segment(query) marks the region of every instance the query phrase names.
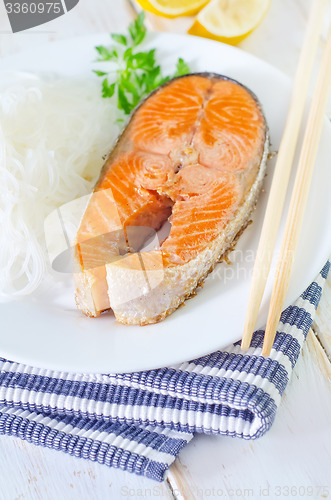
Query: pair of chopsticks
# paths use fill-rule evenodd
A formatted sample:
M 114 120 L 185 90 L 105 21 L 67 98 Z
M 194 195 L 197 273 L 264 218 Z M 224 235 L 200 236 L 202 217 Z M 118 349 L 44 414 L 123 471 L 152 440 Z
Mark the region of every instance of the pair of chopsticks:
M 320 34 L 326 4 L 326 0 L 312 0 L 312 8 L 294 82 L 290 106 L 279 150 L 255 262 L 241 348 L 247 350 L 250 344 L 271 265 L 272 257 L 284 204 L 285 197 L 296 147 L 308 90 L 309 83 Z M 291 271 L 301 228 L 320 139 L 328 93 L 331 83 L 331 28 L 330 28 L 306 125 L 303 143 L 301 151 L 280 251 L 280 256 L 277 263 L 262 352 L 265 357 L 270 354 L 275 337 L 290 279 Z

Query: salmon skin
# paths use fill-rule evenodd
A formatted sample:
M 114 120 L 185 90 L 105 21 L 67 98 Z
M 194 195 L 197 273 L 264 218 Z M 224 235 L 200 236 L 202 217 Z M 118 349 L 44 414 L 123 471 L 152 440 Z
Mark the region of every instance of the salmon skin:
M 151 93 L 135 110 L 104 166 L 78 230 L 74 254 L 76 299 L 77 307 L 89 316 L 96 317 L 103 311 L 112 309 L 118 321 L 123 323 L 144 325 L 162 320 L 189 297 L 221 258 L 232 248 L 234 242 L 246 226 L 256 202 L 264 177 L 269 147 L 268 129 L 261 106 L 255 95 L 240 83 L 227 77 L 212 73 L 198 73 L 175 78 Z M 171 225 L 170 234 L 156 249 L 138 252 L 151 231 L 157 231 L 168 219 Z

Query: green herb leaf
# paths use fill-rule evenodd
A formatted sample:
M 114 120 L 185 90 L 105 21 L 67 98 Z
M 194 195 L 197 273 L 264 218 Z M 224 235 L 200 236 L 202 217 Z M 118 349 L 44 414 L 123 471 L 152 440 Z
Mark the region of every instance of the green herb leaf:
M 104 61 L 117 60 L 118 58 L 118 52 L 114 49 L 109 50 L 109 49 L 103 46 L 98 46 L 96 47 L 95 47 L 100 56 L 97 60 L 100 61 Z
M 154 68 L 155 64 L 155 49 L 152 50 L 148 52 L 140 52 L 132 55 L 129 62 L 130 62 L 130 67 L 134 69 L 139 69 L 147 71 L 151 71 Z
M 163 83 L 164 78 L 162 76 L 161 72 L 161 68 L 162 67 L 158 66 L 149 71 L 150 72 L 146 74 L 145 82 L 146 88 L 146 93 L 149 93 Z
M 179 58 L 176 66 L 176 70 L 174 76 L 181 76 L 189 73 L 190 71 L 190 69 L 188 65 L 184 61 L 182 58 Z
M 139 92 L 137 88 L 133 82 L 131 82 L 129 78 L 122 77 L 119 86 L 120 89 L 131 94 L 133 103 L 131 103 L 135 105 L 136 102 L 139 102 L 139 98 L 140 98 Z
M 124 61 L 129 61 L 132 56 L 132 52 L 133 48 L 131 47 L 130 47 L 124 52 L 123 57 Z
M 111 38 L 117 43 L 121 44 L 125 46 L 127 46 L 127 39 L 124 35 L 120 34 L 111 34 Z
M 145 37 L 146 33 L 146 28 L 144 25 L 145 14 L 143 10 L 137 17 L 129 26 L 129 31 L 133 43 L 133 47 L 137 46 L 138 45 L 142 42 Z
M 101 77 L 105 77 L 102 82 L 102 96 L 105 98 L 113 97 L 116 92 L 117 100 L 117 106 L 125 114 L 129 114 L 145 96 L 155 89 L 169 80 L 172 76 L 163 76 L 161 68 L 157 63 L 156 58 L 156 50 L 152 49 L 147 51 L 136 51 L 136 47 L 142 42 L 146 34 L 146 29 L 144 25 L 144 13 L 142 12 L 128 27 L 130 37 L 120 34 L 112 34 L 111 38 L 118 45 L 110 47 L 97 46 L 96 49 L 99 55 L 98 61 L 115 61 L 118 69 L 114 72 L 114 64 L 111 69 L 114 75 L 113 83 L 109 83 L 106 72 L 98 70 L 94 70 L 95 74 Z M 185 63 L 183 59 L 179 57 L 174 76 L 180 76 L 190 72 L 189 66 Z
M 133 107 L 128 100 L 123 89 L 124 88 L 118 87 L 118 108 L 124 111 L 125 114 L 130 114 L 131 110 L 132 112 Z
M 96 75 L 100 77 L 103 76 L 107 75 L 107 73 L 102 71 L 97 70 L 93 70 L 93 71 Z
M 114 95 L 116 83 L 109 84 L 109 83 L 106 77 L 103 81 L 102 86 L 102 97 L 106 98 L 110 98 L 111 97 Z

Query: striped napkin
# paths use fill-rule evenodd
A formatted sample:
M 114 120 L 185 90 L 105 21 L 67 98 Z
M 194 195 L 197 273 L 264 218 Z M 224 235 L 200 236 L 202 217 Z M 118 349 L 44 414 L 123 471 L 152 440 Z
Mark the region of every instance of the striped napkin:
M 0 433 L 19 437 L 35 444 L 66 452 L 72 455 L 162 481 L 167 470 L 182 449 L 197 432 L 253 439 L 260 437 L 271 427 L 281 398 L 312 322 L 330 266 L 329 261 L 316 279 L 293 305 L 283 312 L 270 358 L 263 358 L 261 352 L 264 331 L 255 332 L 249 352 L 241 353 L 239 343 L 201 358 L 170 367 L 142 372 L 118 374 L 75 374 L 41 369 L 16 363 L 0 358 Z

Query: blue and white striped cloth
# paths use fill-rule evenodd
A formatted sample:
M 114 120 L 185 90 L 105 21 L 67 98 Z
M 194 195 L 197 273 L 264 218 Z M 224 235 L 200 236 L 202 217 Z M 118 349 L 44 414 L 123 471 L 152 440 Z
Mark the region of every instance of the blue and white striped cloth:
M 221 434 L 248 439 L 254 439 L 264 434 L 272 425 L 281 398 L 312 322 L 330 266 L 329 261 L 319 275 L 295 303 L 283 312 L 270 358 L 260 356 L 264 331 L 257 331 L 254 335 L 251 347 L 247 353 L 241 353 L 239 343 L 204 357 L 175 366 L 143 372 L 103 375 L 66 373 L 35 368 L 5 360 L 0 358 L 0 433 L 19 437 L 35 444 L 66 452 L 72 455 L 142 475 L 160 481 L 183 447 L 191 440 L 195 433 Z

